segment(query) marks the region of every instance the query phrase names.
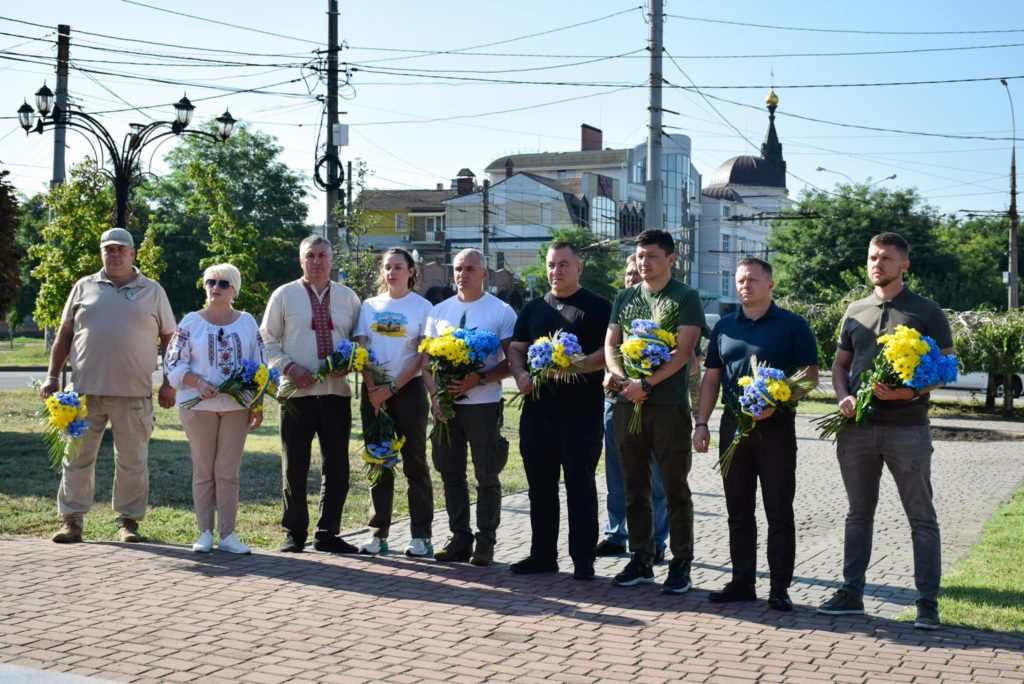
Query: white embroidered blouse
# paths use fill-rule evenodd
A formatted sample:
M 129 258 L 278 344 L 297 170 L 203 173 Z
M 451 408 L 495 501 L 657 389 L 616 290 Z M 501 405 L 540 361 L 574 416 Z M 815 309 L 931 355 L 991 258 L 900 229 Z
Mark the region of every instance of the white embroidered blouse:
M 266 364 L 268 359 L 257 321 L 249 314 L 244 312 L 232 323 L 225 325 L 213 325 L 195 311 L 188 314 L 181 320 L 170 341 L 164 359 L 164 368 L 171 385 L 178 389 L 177 402 L 179 406 L 184 402 L 199 396 L 199 391 L 193 387 L 183 385 L 185 374 L 191 372 L 216 385 L 228 377 L 234 369 L 241 366 L 244 359 L 251 359 Z M 243 408 L 229 395 L 219 395 L 211 399 L 201 401 L 193 410 L 225 411 L 238 410 Z

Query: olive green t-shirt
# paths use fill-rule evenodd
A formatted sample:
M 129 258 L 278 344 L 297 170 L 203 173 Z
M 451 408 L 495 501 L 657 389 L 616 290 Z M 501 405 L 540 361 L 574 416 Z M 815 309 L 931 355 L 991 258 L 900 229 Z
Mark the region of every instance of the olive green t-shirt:
M 863 371 L 872 369 L 875 357 L 881 352 L 882 346 L 876 341 L 879 336 L 893 333 L 898 325 L 904 325 L 934 339 L 940 349 L 952 348 L 953 342 L 950 326 L 940 307 L 933 301 L 916 294 L 906 287 L 892 299 L 885 302 L 874 293 L 850 304 L 841 323 L 838 348 L 853 354 L 850 378 L 850 390 L 855 394 L 860 386 L 860 376 Z M 917 399 L 906 401 L 876 401 L 877 411 L 867 417 L 868 423 L 883 425 L 928 425 L 929 396 L 923 395 Z
M 675 335 L 679 326 L 690 325 L 706 330 L 705 317 L 699 294 L 696 290 L 673 278 L 660 291 L 652 292 L 645 289 L 643 282 L 618 292 L 612 307 L 611 323 L 620 325 L 625 340 L 633 319 L 652 318 L 651 312 L 672 310 L 674 321 L 658 321 L 663 325 L 670 325 L 666 330 Z M 689 405 L 688 387 L 689 377 L 688 367 L 685 363 L 675 374 L 654 386 L 645 403 L 655 405 Z M 691 350 L 685 350 L 687 359 Z M 618 401 L 627 402 L 624 398 L 619 397 Z

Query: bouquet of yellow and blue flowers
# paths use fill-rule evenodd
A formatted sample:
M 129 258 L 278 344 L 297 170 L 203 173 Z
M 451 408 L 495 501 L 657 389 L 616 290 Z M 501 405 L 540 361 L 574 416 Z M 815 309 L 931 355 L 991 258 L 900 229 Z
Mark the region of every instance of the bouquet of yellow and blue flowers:
M 625 340 L 620 346 L 623 367 L 628 377 L 638 379 L 650 376 L 662 364 L 671 360 L 671 351 L 676 345 L 676 335 L 661 327 L 655 320 L 638 319 L 632 321 Z M 641 426 L 642 403 L 635 403 L 629 426 L 630 433 L 636 434 L 640 432 Z
M 806 378 L 802 370 L 789 377 L 782 371 L 757 362 L 756 356 L 751 358 L 751 375 L 740 377 L 737 382 L 741 389 L 739 396 L 726 397 L 725 401 L 736 419 L 736 430 L 732 441 L 720 457 L 718 466 L 723 478 L 727 477 L 733 458 L 740 442 L 752 433 L 756 427 L 758 418 L 769 408 L 793 410 L 801 398 L 813 390 L 818 384 Z
M 855 424 L 859 425 L 879 407 L 872 387 L 876 384 L 892 387 L 905 386 L 918 390 L 935 385 L 953 382 L 958 378 L 959 362 L 954 355 L 943 356 L 935 340 L 909 327 L 898 325 L 894 333 L 880 336 L 876 341 L 884 346 L 874 360 L 874 369 L 861 372 L 860 385 L 855 395 Z M 811 421 L 818 427 L 821 437 L 835 437 L 849 419 L 838 410 Z
M 533 387 L 531 396 L 536 399 L 542 386 L 551 381 L 573 381 L 582 370 L 585 357 L 577 337 L 573 334 L 557 330 L 554 334 L 537 338 L 527 349 L 527 365 Z M 525 395 L 519 394 L 510 401 L 510 405 L 525 402 Z
M 382 409 L 367 430 L 364 436 L 364 444 L 361 455 L 370 484 L 376 484 L 384 469 L 392 469 L 401 462 L 400 455 L 406 439 L 398 432 L 394 420 Z
M 47 445 L 50 462 L 53 469 L 58 470 L 64 462 L 70 463 L 78 453 L 82 436 L 88 427 L 87 416 L 87 399 L 73 390 L 53 393 L 45 401 L 45 407 L 39 412 L 44 421 L 44 441 Z
M 290 408 L 286 398 L 278 398 L 277 391 L 280 379 L 280 371 L 276 368 L 271 368 L 257 360 L 244 359 L 241 365 L 233 370 L 230 375 L 217 386 L 218 393 L 230 395 L 241 407 L 261 412 L 263 405 L 262 400 L 268 396 L 277 401 L 286 409 Z M 201 396 L 182 402 L 181 406 L 185 408 L 193 408 L 204 400 Z
M 437 386 L 442 415 L 447 419 L 455 416 L 454 405 L 457 398 L 447 389 L 450 383 L 482 368 L 486 359 L 500 349 L 500 340 L 497 335 L 491 332 L 469 328 L 452 328 L 437 337 L 424 339 L 417 350 L 426 353 L 429 358 L 428 366 Z M 440 435 L 450 441 L 446 423 L 436 421 L 430 437 L 440 429 Z
M 335 351 L 329 354 L 312 378 L 318 382 L 322 382 L 334 372 L 339 370 L 360 372 L 364 370 L 371 370 L 376 374 L 378 370 L 379 361 L 373 351 L 363 347 L 353 340 L 343 339 L 338 344 Z

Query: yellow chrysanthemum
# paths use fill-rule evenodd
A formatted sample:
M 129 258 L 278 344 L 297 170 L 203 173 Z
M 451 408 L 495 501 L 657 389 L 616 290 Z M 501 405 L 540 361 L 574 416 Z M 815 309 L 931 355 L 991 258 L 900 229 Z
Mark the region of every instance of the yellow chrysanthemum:
M 785 402 L 789 400 L 792 393 L 789 384 L 782 380 L 771 379 L 767 383 L 767 388 L 773 399 L 777 402 Z
M 667 345 L 670 348 L 674 347 L 676 343 L 676 336 L 671 333 L 660 328 L 652 329 L 652 334 Z
M 738 379 L 737 383 L 740 387 L 744 387 L 749 386 L 752 382 L 752 378 L 749 376 L 744 376 Z

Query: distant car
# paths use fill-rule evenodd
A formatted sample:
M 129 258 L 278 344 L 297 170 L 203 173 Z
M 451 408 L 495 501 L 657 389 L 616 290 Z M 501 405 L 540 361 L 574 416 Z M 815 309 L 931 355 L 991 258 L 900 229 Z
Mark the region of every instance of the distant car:
M 986 392 L 988 384 L 988 373 L 978 372 L 980 373 L 962 373 L 956 382 L 945 385 L 942 389 L 960 390 L 974 392 Z M 1024 374 L 1018 373 L 1013 376 L 1013 396 L 1018 399 L 1024 391 Z M 1004 394 L 1004 379 L 998 375 L 996 379 L 995 394 L 997 398 L 1002 398 Z

